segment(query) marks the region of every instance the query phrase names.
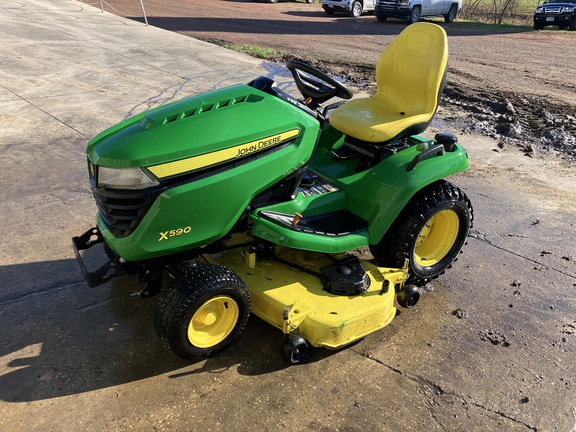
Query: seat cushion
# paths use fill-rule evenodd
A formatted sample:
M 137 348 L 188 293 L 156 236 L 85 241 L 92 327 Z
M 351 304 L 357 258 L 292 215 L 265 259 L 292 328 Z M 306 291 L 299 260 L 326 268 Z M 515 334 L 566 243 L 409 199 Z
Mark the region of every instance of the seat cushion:
M 347 135 L 363 141 L 374 142 L 386 142 L 406 133 L 413 134 L 420 133 L 425 130 L 432 117 L 432 113 L 411 113 L 407 111 L 401 111 L 393 104 L 383 102 L 378 96 L 370 98 L 361 98 L 350 101 L 333 111 L 330 115 L 329 121 L 333 127 Z
M 334 128 L 356 139 L 375 143 L 388 141 L 423 132 L 431 121 L 436 111 L 444 82 L 448 53 L 446 34 L 442 27 L 431 23 L 417 23 L 409 26 L 390 44 L 380 57 L 376 67 L 377 93 L 371 98 L 362 98 L 349 101 L 332 112 L 329 119 Z

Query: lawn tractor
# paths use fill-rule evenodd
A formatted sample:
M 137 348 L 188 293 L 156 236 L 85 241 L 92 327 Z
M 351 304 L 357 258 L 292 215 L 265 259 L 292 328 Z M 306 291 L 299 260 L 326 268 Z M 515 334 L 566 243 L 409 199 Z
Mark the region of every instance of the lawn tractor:
M 244 327 L 251 312 L 283 332 L 282 354 L 290 364 L 302 361 L 309 346 L 333 349 L 346 346 L 386 326 L 397 314 L 395 304 L 411 308 L 419 299 L 421 285 L 443 273 L 456 259 L 466 241 L 473 219 L 472 205 L 463 191 L 443 178 L 468 168 L 468 156 L 453 134 L 440 133 L 430 140 L 419 135 L 428 127 L 436 111 L 444 83 L 448 55 L 446 34 L 439 25 L 419 22 L 406 28 L 386 49 L 376 65 L 377 92 L 372 96 L 352 99 L 352 92 L 339 80 L 301 61 L 287 62 L 302 98 L 294 98 L 267 76 L 178 101 L 142 113 L 104 131 L 89 142 L 87 149 L 89 179 L 98 208 L 95 227 L 73 239 L 76 254 L 89 286 L 98 286 L 119 275 L 138 274 L 143 283 L 142 298 L 159 294 L 154 314 L 155 328 L 161 342 L 173 354 L 186 359 L 214 354 L 229 345 Z M 90 267 L 85 258 L 96 245 L 107 257 L 101 265 Z M 336 96 L 336 103 L 324 104 Z

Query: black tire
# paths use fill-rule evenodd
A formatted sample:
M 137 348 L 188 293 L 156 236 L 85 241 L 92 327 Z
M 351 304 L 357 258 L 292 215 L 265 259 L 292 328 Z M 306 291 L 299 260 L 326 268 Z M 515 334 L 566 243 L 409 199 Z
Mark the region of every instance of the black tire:
M 420 298 L 420 292 L 417 286 L 411 284 L 407 284 L 398 292 L 397 296 L 397 300 L 399 305 L 404 308 L 410 308 L 416 305 Z
M 444 15 L 444 19 L 446 23 L 453 23 L 457 15 L 458 9 L 457 5 L 455 4 L 453 4 L 446 15 Z
M 334 13 L 334 10 L 332 9 L 324 9 L 326 14 L 331 15 L 335 14 Z
M 387 18 L 386 16 L 382 16 L 376 15 L 377 20 L 380 22 L 384 22 L 388 19 Z
M 310 4 L 314 3 L 314 0 L 306 0 L 306 3 Z
M 308 350 L 308 343 L 302 336 L 293 334 L 294 335 L 288 335 L 283 342 L 281 348 L 282 354 L 285 361 L 290 364 L 296 364 L 303 360 Z
M 165 348 L 179 358 L 190 359 L 199 356 L 207 356 L 222 350 L 236 338 L 246 324 L 250 313 L 251 303 L 249 290 L 239 276 L 227 267 L 213 264 L 210 264 L 186 270 L 172 285 L 162 293 L 155 309 L 155 329 Z
M 537 23 L 539 22 L 534 22 L 534 30 L 542 30 L 544 28 L 543 24 Z
M 421 16 L 421 11 L 419 7 L 415 6 L 412 10 L 410 14 L 409 19 L 410 24 L 413 24 L 419 21 Z
M 571 31 L 576 31 L 576 16 L 574 16 L 570 21 L 568 26 L 568 30 Z
M 362 4 L 358 1 L 354 1 L 353 3 L 350 11 L 349 14 L 351 17 L 360 17 L 362 14 L 363 8 Z
M 379 243 L 371 247 L 373 255 L 379 265 L 391 267 L 402 267 L 407 259 L 409 268 L 409 283 L 420 285 L 443 274 L 457 258 L 467 240 L 468 235 L 473 223 L 473 210 L 469 200 L 463 191 L 448 181 L 441 180 L 424 188 L 415 195 L 400 214 Z

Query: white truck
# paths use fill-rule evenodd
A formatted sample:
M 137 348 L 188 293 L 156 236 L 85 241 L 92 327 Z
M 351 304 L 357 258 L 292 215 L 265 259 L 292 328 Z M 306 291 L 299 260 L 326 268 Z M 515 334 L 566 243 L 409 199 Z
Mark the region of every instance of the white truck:
M 375 0 L 375 6 L 374 11 L 376 18 L 380 21 L 384 21 L 388 18 L 396 18 L 405 19 L 412 23 L 418 22 L 422 17 L 439 16 L 443 16 L 445 21 L 449 23 L 453 22 L 460 11 L 462 6 L 462 0 Z
M 362 13 L 374 11 L 376 0 L 322 0 L 322 6 L 324 10 L 329 16 L 336 12 L 345 13 L 353 17 L 359 17 Z

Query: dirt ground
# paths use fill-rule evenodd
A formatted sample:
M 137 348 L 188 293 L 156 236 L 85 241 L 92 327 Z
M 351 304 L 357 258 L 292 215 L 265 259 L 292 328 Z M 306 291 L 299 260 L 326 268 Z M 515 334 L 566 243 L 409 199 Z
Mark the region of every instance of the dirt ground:
M 537 32 L 522 27 L 516 32 L 498 32 L 492 27 L 459 22 L 447 24 L 441 18 L 430 20 L 443 26 L 447 30 L 450 52 L 449 71 L 440 118 L 462 132 L 489 136 L 499 141 L 499 151 L 507 149 L 524 152 L 529 156 L 556 156 L 569 161 L 576 160 L 576 76 L 573 72 L 573 62 L 566 59 L 576 59 L 576 34 L 550 27 Z M 406 22 L 391 19 L 381 24 L 370 13 L 357 19 L 338 14 L 327 16 L 318 3 L 284 2 L 273 4 L 248 0 L 197 0 L 190 2 L 171 0 L 145 0 L 144 5 L 148 21 L 152 25 L 217 43 L 229 43 L 272 48 L 277 52 L 269 57 L 278 61 L 298 57 L 364 88 L 374 85 L 374 65 L 383 49 L 406 27 Z M 143 21 L 140 4 L 131 0 L 117 0 L 103 7 L 109 12 Z

